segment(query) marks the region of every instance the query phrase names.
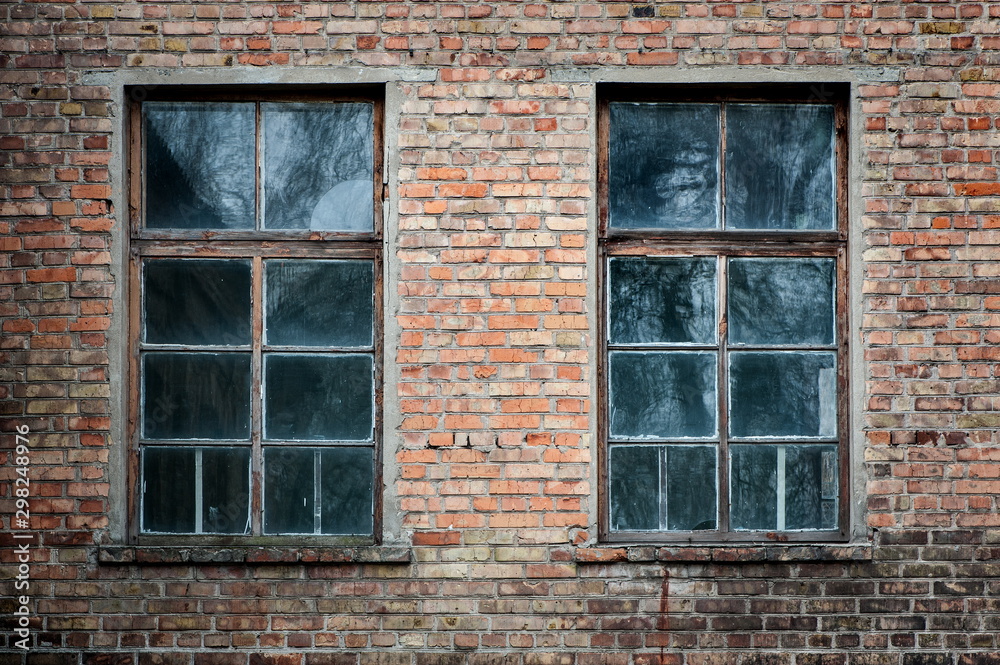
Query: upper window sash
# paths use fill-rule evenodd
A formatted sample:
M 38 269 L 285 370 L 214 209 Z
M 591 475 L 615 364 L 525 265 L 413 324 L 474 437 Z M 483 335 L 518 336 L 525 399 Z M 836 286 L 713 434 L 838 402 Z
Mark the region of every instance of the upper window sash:
M 141 175 L 130 182 L 131 223 L 133 238 L 155 240 L 373 240 L 381 237 L 383 181 L 382 160 L 382 102 L 375 96 L 330 97 L 303 93 L 279 95 L 265 101 L 238 94 L 212 95 L 184 99 L 167 90 L 155 98 L 133 104 L 130 126 L 131 170 Z M 341 156 L 336 160 L 320 158 L 331 151 Z

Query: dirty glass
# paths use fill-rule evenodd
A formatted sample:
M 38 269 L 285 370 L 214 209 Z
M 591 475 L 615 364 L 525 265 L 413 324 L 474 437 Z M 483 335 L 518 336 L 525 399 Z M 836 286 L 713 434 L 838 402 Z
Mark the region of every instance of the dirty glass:
M 373 527 L 374 468 L 372 448 L 266 448 L 265 453 L 265 482 L 264 520 L 266 533 L 314 533 L 348 535 L 371 535 Z M 320 526 L 317 532 L 317 516 Z
M 731 449 L 731 525 L 736 530 L 800 530 L 837 528 L 838 476 L 836 445 L 733 445 Z
M 374 388 L 373 361 L 370 355 L 269 354 L 265 356 L 264 381 L 264 414 L 265 438 L 269 440 L 321 440 L 364 441 L 371 440 L 373 435 L 373 403 Z
M 728 313 L 730 343 L 736 345 L 832 345 L 835 340 L 835 261 L 831 258 L 756 258 L 752 259 L 731 259 L 729 264 Z
M 152 344 L 215 345 L 248 345 L 251 341 L 251 283 L 250 262 L 243 260 L 214 260 L 158 259 L 144 261 L 143 313 L 145 342 Z
M 249 473 L 250 451 L 246 448 L 145 447 L 143 451 L 142 507 L 144 532 L 175 533 L 218 533 L 241 534 L 249 531 Z M 198 509 L 202 512 L 200 530 L 196 518 Z
M 250 450 L 246 448 L 206 448 L 201 448 L 202 514 L 202 530 L 206 533 L 232 533 L 239 534 L 250 533 L 249 514 Z
M 254 229 L 255 223 L 255 106 L 249 103 L 147 102 L 143 107 L 145 134 L 145 224 L 147 228 L 166 229 Z
M 726 123 L 726 227 L 732 229 L 803 230 L 831 230 L 835 228 L 834 110 L 832 106 L 815 104 L 728 104 Z
M 360 535 L 371 534 L 373 529 L 374 466 L 373 449 L 337 447 L 325 449 L 320 453 L 322 477 L 321 500 L 322 507 L 321 528 L 323 534 L 339 534 Z
M 610 506 L 612 530 L 660 530 L 679 531 L 715 529 L 717 505 L 716 478 L 716 449 L 710 446 L 613 446 L 610 450 Z
M 613 344 L 664 343 L 714 344 L 715 340 L 716 316 L 716 260 L 707 258 L 615 258 L 610 260 L 608 296 L 610 326 L 609 341 Z
M 145 447 L 142 454 L 142 530 L 146 532 L 177 533 L 194 533 L 196 527 L 195 518 L 196 478 L 194 448 L 175 448 Z
M 370 347 L 373 342 L 373 295 L 374 265 L 372 261 L 282 261 L 265 261 L 265 326 L 267 343 L 271 345 L 349 347 Z
M 143 438 L 156 440 L 201 439 L 247 440 L 250 433 L 250 353 L 148 353 L 143 356 L 142 386 Z
M 716 360 L 717 354 L 713 352 L 611 352 L 610 357 L 610 433 L 613 438 L 646 438 L 713 437 L 717 434 Z
M 287 449 L 266 448 L 264 455 L 264 533 L 314 533 L 315 487 L 315 449 Z
M 730 432 L 732 437 L 832 437 L 836 435 L 836 355 L 832 352 L 733 352 L 730 356 Z
M 610 104 L 609 169 L 609 222 L 611 227 L 622 229 L 714 229 L 719 227 L 719 180 L 720 106 L 712 104 L 619 103 Z
M 305 229 L 329 231 L 371 231 L 373 227 L 373 187 L 374 113 L 372 104 L 364 103 L 263 103 L 264 179 L 264 226 L 268 229 Z

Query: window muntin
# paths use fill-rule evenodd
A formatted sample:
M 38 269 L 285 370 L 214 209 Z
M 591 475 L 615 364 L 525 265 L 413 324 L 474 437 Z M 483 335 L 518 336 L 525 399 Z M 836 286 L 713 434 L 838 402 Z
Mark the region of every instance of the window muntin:
M 842 101 L 824 102 L 792 94 L 742 99 L 696 92 L 686 97 L 653 94 L 613 88 L 602 104 L 602 243 L 605 311 L 603 373 L 602 535 L 610 540 L 752 540 L 766 537 L 795 540 L 842 537 L 847 527 L 845 422 L 846 348 L 845 322 L 844 147 L 837 143 L 846 116 Z
M 375 539 L 380 388 L 380 211 L 381 173 L 376 126 L 382 104 L 376 99 L 329 99 L 310 94 L 251 101 L 245 97 L 153 101 L 135 105 L 132 142 L 133 278 L 133 415 L 136 536 L 310 535 L 349 536 L 351 543 Z M 309 496 L 289 505 L 290 478 Z

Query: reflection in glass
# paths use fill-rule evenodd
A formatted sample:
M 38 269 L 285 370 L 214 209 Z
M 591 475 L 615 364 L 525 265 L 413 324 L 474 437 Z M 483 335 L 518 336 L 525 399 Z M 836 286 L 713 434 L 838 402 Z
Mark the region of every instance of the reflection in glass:
M 783 258 L 779 259 L 731 259 L 729 266 L 729 334 L 731 344 L 768 345 L 832 345 L 835 339 L 835 263 L 833 258 Z
M 716 292 L 716 260 L 708 258 L 617 258 L 610 260 L 608 296 L 610 327 L 609 339 L 612 344 L 646 343 L 686 343 L 711 344 L 715 342 Z
M 832 106 L 813 104 L 728 104 L 727 108 L 726 167 L 726 227 L 732 229 L 826 230 L 835 229 L 834 144 L 834 114 Z
M 264 412 L 265 438 L 269 440 L 323 440 L 364 441 L 371 440 L 373 435 L 374 381 L 372 356 L 368 355 L 265 354 Z
M 269 261 L 265 263 L 266 287 L 266 329 L 267 343 L 274 345 L 350 347 L 367 347 L 372 346 L 374 265 L 372 261 Z
M 250 452 L 248 448 L 185 448 L 145 447 L 143 451 L 142 510 L 144 532 L 175 533 L 216 533 L 241 534 L 249 532 L 249 472 Z
M 712 437 L 717 434 L 716 395 L 716 352 L 611 352 L 610 357 L 610 433 L 613 438 L 649 438 Z
M 373 227 L 373 179 L 374 123 L 373 105 L 366 103 L 267 103 L 262 105 L 264 129 L 264 226 L 269 229 L 305 229 L 335 231 L 371 231 Z
M 371 534 L 373 529 L 374 466 L 373 451 L 369 448 L 344 448 L 338 447 L 325 449 L 321 452 L 322 478 L 321 498 L 322 508 L 321 529 L 323 534 Z
M 250 353 L 148 353 L 143 356 L 142 378 L 143 400 L 143 438 L 152 440 L 214 439 L 247 440 L 250 432 Z
M 145 223 L 147 228 L 172 229 L 253 229 L 255 225 L 255 113 L 253 103 L 148 102 L 143 105 L 145 133 Z
M 837 447 L 832 445 L 733 445 L 731 449 L 731 522 L 734 529 L 745 530 L 788 530 L 837 529 L 838 478 Z
M 611 529 L 616 530 L 663 530 L 676 531 L 716 529 L 717 504 L 716 477 L 716 449 L 711 446 L 612 446 L 609 453 Z
M 623 229 L 713 229 L 719 227 L 719 164 L 720 108 L 716 104 L 611 103 L 610 108 L 609 166 L 609 210 L 610 226 Z
M 336 447 L 323 449 L 307 448 L 266 448 L 265 453 L 265 470 L 264 529 L 266 533 L 310 533 L 356 535 L 371 535 L 373 526 L 374 469 L 372 448 L 359 448 Z
M 264 459 L 264 533 L 311 533 L 315 532 L 314 521 L 315 483 L 314 449 L 292 448 L 286 449 L 266 448 Z
M 250 262 L 243 260 L 196 260 L 159 259 L 144 261 L 144 286 L 143 293 L 145 342 L 155 344 L 216 345 L 245 345 L 251 342 L 251 289 Z
M 142 531 L 147 532 L 176 533 L 195 533 L 195 513 L 196 479 L 194 449 L 145 447 L 142 454 L 143 469 L 142 474 Z
M 208 533 L 248 533 L 250 528 L 249 517 L 249 472 L 250 452 L 248 448 L 201 448 L 202 508 L 202 531 Z
M 733 352 L 730 357 L 730 432 L 732 437 L 767 437 L 784 436 L 807 437 L 832 437 L 836 435 L 836 402 L 837 398 L 836 355 L 832 352 Z

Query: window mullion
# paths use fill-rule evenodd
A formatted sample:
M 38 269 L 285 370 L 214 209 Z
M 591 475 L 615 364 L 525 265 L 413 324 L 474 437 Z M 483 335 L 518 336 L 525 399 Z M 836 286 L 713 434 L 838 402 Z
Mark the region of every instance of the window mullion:
M 728 432 L 729 411 L 728 406 L 729 395 L 728 348 L 728 314 L 727 310 L 728 290 L 728 260 L 726 256 L 718 256 L 718 291 L 717 302 L 719 322 L 717 335 L 719 344 L 718 361 L 718 394 L 719 448 L 717 460 L 719 484 L 717 493 L 718 503 L 719 531 L 724 532 L 730 531 L 730 493 L 729 480 L 730 474 Z
M 253 259 L 252 276 L 252 307 L 253 349 L 251 359 L 252 382 L 251 409 L 251 466 L 252 470 L 251 497 L 252 533 L 257 536 L 263 532 L 262 517 L 262 492 L 263 464 L 262 437 L 263 409 L 263 349 L 263 260 L 259 255 Z
M 264 166 L 263 143 L 263 127 L 262 104 L 258 101 L 255 105 L 255 153 L 256 157 L 255 180 L 255 230 L 260 231 L 263 227 L 263 172 Z
M 720 105 L 720 139 L 719 162 L 719 189 L 718 198 L 719 204 L 720 226 L 720 230 L 726 230 L 727 226 L 726 221 L 726 173 L 727 125 L 727 110 L 728 106 L 725 102 Z

